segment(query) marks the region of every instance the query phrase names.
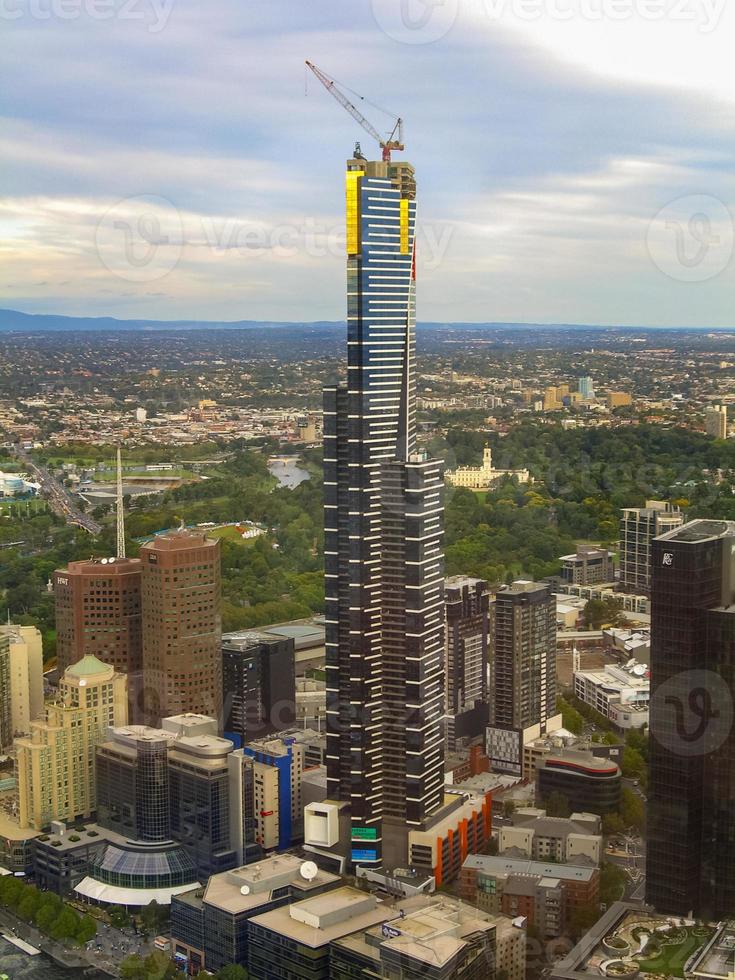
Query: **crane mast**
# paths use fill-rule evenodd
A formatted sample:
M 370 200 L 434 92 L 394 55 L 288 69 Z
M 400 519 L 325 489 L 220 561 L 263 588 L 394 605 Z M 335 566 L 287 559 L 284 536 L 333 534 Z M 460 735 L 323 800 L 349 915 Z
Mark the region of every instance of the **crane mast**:
M 379 132 L 339 88 L 334 80 L 327 75 L 311 62 L 307 60 L 305 64 L 312 72 L 327 90 L 359 124 L 363 129 L 371 135 L 382 148 L 382 158 L 384 162 L 390 162 L 392 150 L 404 150 L 403 133 L 403 121 L 401 117 L 397 118 L 388 139 L 384 141 Z

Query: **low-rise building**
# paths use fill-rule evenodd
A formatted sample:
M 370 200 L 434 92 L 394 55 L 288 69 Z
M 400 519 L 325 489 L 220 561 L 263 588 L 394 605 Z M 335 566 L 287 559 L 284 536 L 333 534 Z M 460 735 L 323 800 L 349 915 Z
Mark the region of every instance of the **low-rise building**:
M 528 483 L 530 476 L 528 469 L 497 469 L 493 467 L 491 448 L 486 447 L 483 452 L 483 461 L 481 467 L 461 467 L 445 472 L 445 479 L 451 486 L 460 487 L 481 491 L 490 489 L 505 476 L 516 477 L 520 483 Z
M 493 856 L 474 853 L 465 859 L 460 878 L 460 893 L 463 899 L 475 903 L 482 909 L 491 913 L 527 917 L 530 925 L 536 926 L 544 937 L 559 936 L 566 927 L 569 916 L 583 909 L 596 907 L 599 902 L 600 869 L 590 863 L 571 862 L 563 863 L 537 861 L 506 855 Z
M 390 910 L 391 918 L 362 932 L 357 932 L 331 942 L 330 977 L 334 980 L 352 980 L 357 977 L 400 977 L 404 980 L 443 980 L 453 978 L 485 980 L 502 974 L 509 980 L 524 980 L 526 933 L 507 917 L 491 914 L 440 896 L 420 896 L 400 903 L 397 918 L 395 906 Z
M 282 854 L 263 859 L 257 862 L 211 877 L 205 887 L 191 890 L 173 897 L 171 905 L 171 926 L 172 950 L 175 960 L 193 975 L 202 970 L 213 972 L 230 963 L 246 967 L 248 963 L 248 926 L 252 918 L 292 902 L 323 893 L 340 885 L 341 879 L 337 875 L 321 870 L 292 854 Z
M 601 583 L 610 583 L 614 581 L 614 570 L 613 553 L 605 549 L 588 545 L 577 545 L 576 553 L 560 557 L 562 568 L 561 578 L 565 583 L 579 585 L 591 585 Z
M 650 693 L 650 674 L 646 664 L 639 664 L 633 659 L 623 666 L 609 664 L 599 669 L 574 671 L 574 691 L 576 696 L 608 719 L 620 730 L 648 726 Z
M 595 756 L 590 752 L 568 749 L 556 753 L 551 753 L 539 761 L 537 768 L 537 780 L 538 798 L 547 801 L 552 794 L 557 793 L 567 798 L 571 809 L 602 815 L 618 811 L 621 791 L 621 771 L 616 762 Z
M 504 855 L 512 852 L 536 861 L 573 862 L 578 859 L 599 865 L 602 854 L 601 819 L 596 813 L 573 813 L 570 818 L 548 817 L 544 809 L 532 808 L 515 809 L 511 824 L 501 827 L 498 838 L 499 853 Z

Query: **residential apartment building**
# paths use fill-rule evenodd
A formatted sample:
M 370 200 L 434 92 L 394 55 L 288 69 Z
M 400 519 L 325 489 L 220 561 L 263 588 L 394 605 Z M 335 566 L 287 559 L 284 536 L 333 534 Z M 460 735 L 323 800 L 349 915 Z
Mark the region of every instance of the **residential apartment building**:
M 489 666 L 490 596 L 487 582 L 479 579 L 456 576 L 445 581 L 446 622 L 445 627 L 445 725 L 446 747 L 448 751 L 455 751 L 459 744 L 467 745 L 472 740 L 483 736 L 487 726 L 489 706 L 488 673 Z
M 722 439 L 727 438 L 728 430 L 728 413 L 727 406 L 723 405 L 713 405 L 705 410 L 705 430 L 707 435 L 713 438 Z
M 585 545 L 577 545 L 576 553 L 560 557 L 562 568 L 561 579 L 566 584 L 587 586 L 602 583 L 610 583 L 614 581 L 614 572 L 613 553 L 606 549 Z
M 16 740 L 20 825 L 42 830 L 53 820 L 71 821 L 90 817 L 96 808 L 95 749 L 105 736 L 109 727 L 124 724 L 127 719 L 127 678 L 89 654 L 65 671 L 60 680 L 58 700 L 47 704 L 45 720 L 33 720 L 30 725 L 30 735 Z
M 649 595 L 651 584 L 651 543 L 653 539 L 682 525 L 685 517 L 680 510 L 668 502 L 651 500 L 642 508 L 623 508 L 620 526 L 620 584 L 623 589 L 640 594 Z
M 30 720 L 41 718 L 44 712 L 42 639 L 40 631 L 35 626 L 18 626 L 10 625 L 0 626 L 0 748 L 8 748 L 14 737 L 30 733 Z
M 647 726 L 649 721 L 650 673 L 647 664 L 639 664 L 633 660 L 624 666 L 608 664 L 599 669 L 575 671 L 573 677 L 575 695 L 607 718 L 618 728 L 622 730 Z

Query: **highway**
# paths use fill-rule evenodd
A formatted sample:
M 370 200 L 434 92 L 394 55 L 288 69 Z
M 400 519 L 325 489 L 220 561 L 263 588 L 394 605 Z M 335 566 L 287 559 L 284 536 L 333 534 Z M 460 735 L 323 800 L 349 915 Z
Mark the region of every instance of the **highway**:
M 91 518 L 80 511 L 71 495 L 45 468 L 35 463 L 27 452 L 15 444 L 11 450 L 16 457 L 41 486 L 41 491 L 54 513 L 64 518 L 68 524 L 78 526 L 93 535 L 97 535 L 101 533 L 103 527 Z

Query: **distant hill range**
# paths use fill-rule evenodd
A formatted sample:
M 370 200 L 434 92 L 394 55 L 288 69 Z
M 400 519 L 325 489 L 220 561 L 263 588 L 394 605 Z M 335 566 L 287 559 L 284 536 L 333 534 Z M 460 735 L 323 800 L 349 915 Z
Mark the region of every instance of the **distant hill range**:
M 334 330 L 345 331 L 345 321 L 262 321 L 250 320 L 228 321 L 127 319 L 111 317 L 89 317 L 46 314 L 30 314 L 8 309 L 0 309 L 0 332 L 62 332 L 85 331 L 110 332 L 139 331 L 183 331 L 209 329 L 242 330 L 255 330 L 287 328 L 293 330 L 317 331 Z M 734 328 L 685 327 L 659 328 L 643 326 L 604 326 L 592 324 L 478 322 L 443 322 L 421 321 L 418 326 L 435 330 L 451 330 L 499 332 L 512 330 L 597 331 L 617 334 L 632 331 L 646 332 L 651 331 L 681 330 L 688 331 L 733 329 Z

